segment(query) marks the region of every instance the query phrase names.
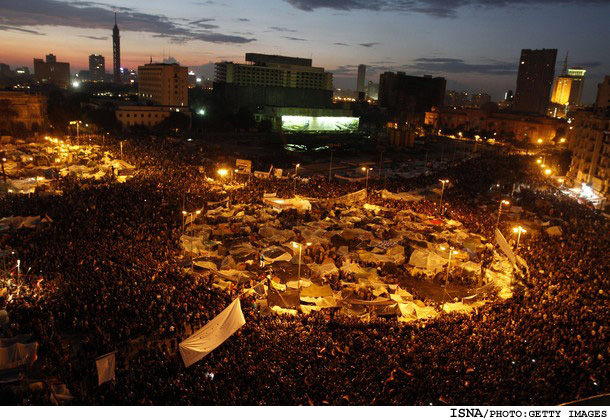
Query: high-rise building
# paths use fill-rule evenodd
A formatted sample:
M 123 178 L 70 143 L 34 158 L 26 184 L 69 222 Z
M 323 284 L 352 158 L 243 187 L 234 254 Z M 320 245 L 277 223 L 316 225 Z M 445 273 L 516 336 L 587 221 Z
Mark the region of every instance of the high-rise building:
M 598 84 L 598 90 L 596 100 L 596 108 L 606 109 L 610 107 L 610 75 L 606 75 L 602 83 Z
M 567 106 L 569 103 L 571 92 L 573 80 L 570 76 L 559 76 L 556 77 L 552 95 L 551 102 L 562 106 Z
M 380 75 L 379 94 L 379 106 L 388 108 L 391 114 L 399 114 L 404 112 L 411 113 L 424 113 L 428 111 L 433 107 L 442 107 L 444 99 L 446 84 L 446 79 L 439 77 L 426 76 L 420 77 L 407 75 L 403 72 L 386 72 Z
M 91 80 L 99 81 L 103 81 L 105 77 L 105 60 L 104 56 L 100 55 L 93 54 L 89 56 L 89 72 Z
M 188 107 L 188 68 L 174 64 L 153 63 L 138 67 L 138 93 L 141 100 L 158 105 L 180 107 Z
M 569 104 L 572 106 L 582 106 L 582 94 L 584 86 L 584 82 L 586 70 L 579 67 L 575 67 L 568 69 L 567 73 L 572 79 L 572 84 L 570 93 Z
M 482 106 L 491 102 L 491 97 L 489 94 L 485 93 L 476 93 L 472 95 L 471 100 L 471 105 L 476 108 L 479 108 L 484 107 Z
M 535 50 L 525 49 L 521 51 L 521 55 L 517 79 L 517 86 L 513 106 L 514 111 L 534 113 L 545 115 L 547 111 L 554 74 L 555 64 L 557 56 L 557 49 L 547 49 Z
M 357 91 L 361 97 L 362 95 L 363 97 L 365 90 L 365 85 L 366 69 L 366 65 L 361 64 L 358 66 L 357 83 Z
M 514 97 L 514 94 L 512 90 L 509 90 L 505 92 L 504 99 L 506 101 L 512 101 Z
M 120 36 L 116 18 L 116 12 L 115 15 L 115 24 L 113 28 L 113 37 L 112 35 L 113 43 L 113 64 L 114 82 L 120 85 L 121 81 L 121 76 L 120 53 Z
M 70 83 L 70 63 L 58 62 L 53 54 L 46 55 L 46 62 L 41 59 L 34 59 L 34 66 L 35 80 L 39 83 L 49 83 L 66 88 Z

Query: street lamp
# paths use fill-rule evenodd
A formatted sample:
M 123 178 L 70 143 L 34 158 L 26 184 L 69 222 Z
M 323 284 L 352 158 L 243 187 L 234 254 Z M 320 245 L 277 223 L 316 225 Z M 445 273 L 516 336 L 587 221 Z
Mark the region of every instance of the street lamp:
M 445 179 L 446 180 L 438 180 L 441 182 L 442 186 L 440 201 L 440 210 L 442 213 L 442 208 L 445 185 L 450 181 Z
M 366 194 L 366 200 L 368 200 L 368 184 L 369 172 L 373 169 L 369 167 L 362 167 L 361 170 L 365 172 L 366 172 L 366 182 L 365 186 Z
M 300 290 L 301 269 L 301 261 L 303 244 L 295 242 L 292 242 L 293 247 L 299 249 L 298 271 L 298 289 Z M 311 242 L 307 242 L 304 246 L 311 246 Z
M 548 169 L 545 170 L 545 174 L 548 175 L 550 175 L 552 171 L 549 167 Z
M 500 219 L 502 211 L 502 207 L 504 204 L 508 205 L 511 203 L 507 200 L 503 200 L 500 202 L 498 216 L 496 225 L 496 229 L 500 228 L 499 227 Z
M 182 212 L 183 218 L 183 228 L 182 230 L 184 235 L 185 231 L 185 222 L 187 213 L 184 209 Z
M 448 282 L 449 270 L 450 270 L 451 258 L 452 254 L 457 255 L 458 253 L 458 251 L 454 250 L 454 246 L 450 246 L 449 250 L 449 254 L 447 270 L 446 275 L 445 288 L 445 290 Z M 448 249 L 447 248 L 443 246 L 441 246 L 440 249 L 444 251 Z
M 228 173 L 229 172 L 225 169 L 218 169 L 217 172 L 221 177 L 223 177 L 227 175 Z
M 522 226 L 518 226 L 513 228 L 513 232 L 518 233 L 518 236 L 515 250 L 517 251 L 519 246 L 521 233 L 525 233 L 527 232 Z
M 77 127 L 77 140 L 79 140 L 79 127 L 82 122 L 77 120 L 78 121 L 70 121 L 69 124 L 72 125 L 76 125 Z
M 298 162 L 295 166 L 294 186 L 294 194 L 292 195 L 296 196 L 296 187 L 297 183 L 298 169 L 300 166 L 300 165 Z

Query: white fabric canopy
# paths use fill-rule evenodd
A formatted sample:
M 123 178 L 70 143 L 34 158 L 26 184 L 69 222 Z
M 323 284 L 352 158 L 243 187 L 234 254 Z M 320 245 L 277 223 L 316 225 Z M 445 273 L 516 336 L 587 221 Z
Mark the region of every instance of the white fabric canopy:
M 179 344 L 179 350 L 186 367 L 188 367 L 200 360 L 224 342 L 234 333 L 246 323 L 242 312 L 239 298 L 234 301 L 218 315 L 199 330 Z
M 115 379 L 116 356 L 116 352 L 112 352 L 96 359 L 96 365 L 98 377 L 98 386 L 104 383 Z

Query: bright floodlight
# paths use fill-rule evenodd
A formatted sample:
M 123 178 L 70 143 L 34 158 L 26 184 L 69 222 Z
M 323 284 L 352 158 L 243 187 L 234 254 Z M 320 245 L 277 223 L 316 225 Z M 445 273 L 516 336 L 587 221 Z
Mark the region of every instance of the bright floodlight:
M 223 176 L 227 175 L 228 171 L 225 169 L 220 169 L 216 172 L 220 175 Z
M 80 86 L 80 82 L 78 81 L 73 81 L 72 83 L 72 87 L 77 88 Z
M 538 140 L 538 143 L 542 143 L 543 141 L 540 137 Z
M 550 175 L 552 171 L 551 170 L 551 169 L 546 169 L 545 172 L 545 174 L 549 175 L 549 173 Z
M 510 202 L 506 200 L 503 200 L 502 203 L 508 205 L 510 204 Z
M 203 115 L 201 116 L 205 115 L 205 110 L 204 108 L 200 108 L 197 112 L 198 115 Z

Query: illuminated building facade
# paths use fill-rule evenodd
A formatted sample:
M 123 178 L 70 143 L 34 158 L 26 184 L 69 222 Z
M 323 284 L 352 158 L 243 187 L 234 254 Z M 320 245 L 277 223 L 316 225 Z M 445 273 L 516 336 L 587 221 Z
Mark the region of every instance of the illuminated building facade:
M 541 114 L 539 115 L 545 115 L 549 104 L 551 89 L 553 82 L 554 72 L 557 55 L 557 49 L 548 49 L 534 50 L 524 49 L 521 53 L 517 79 L 517 86 L 512 108 L 514 111 Z
M 578 67 L 568 69 L 567 73 L 572 79 L 572 84 L 570 94 L 569 102 L 570 106 L 574 106 L 577 107 L 582 105 L 582 95 L 584 86 L 586 70 Z
M 567 175 L 568 184 L 581 189 L 589 194 L 589 199 L 606 200 L 610 199 L 610 111 L 606 109 L 598 109 L 596 110 L 580 110 L 575 112 L 568 140 L 568 146 L 572 153 L 571 165 Z

